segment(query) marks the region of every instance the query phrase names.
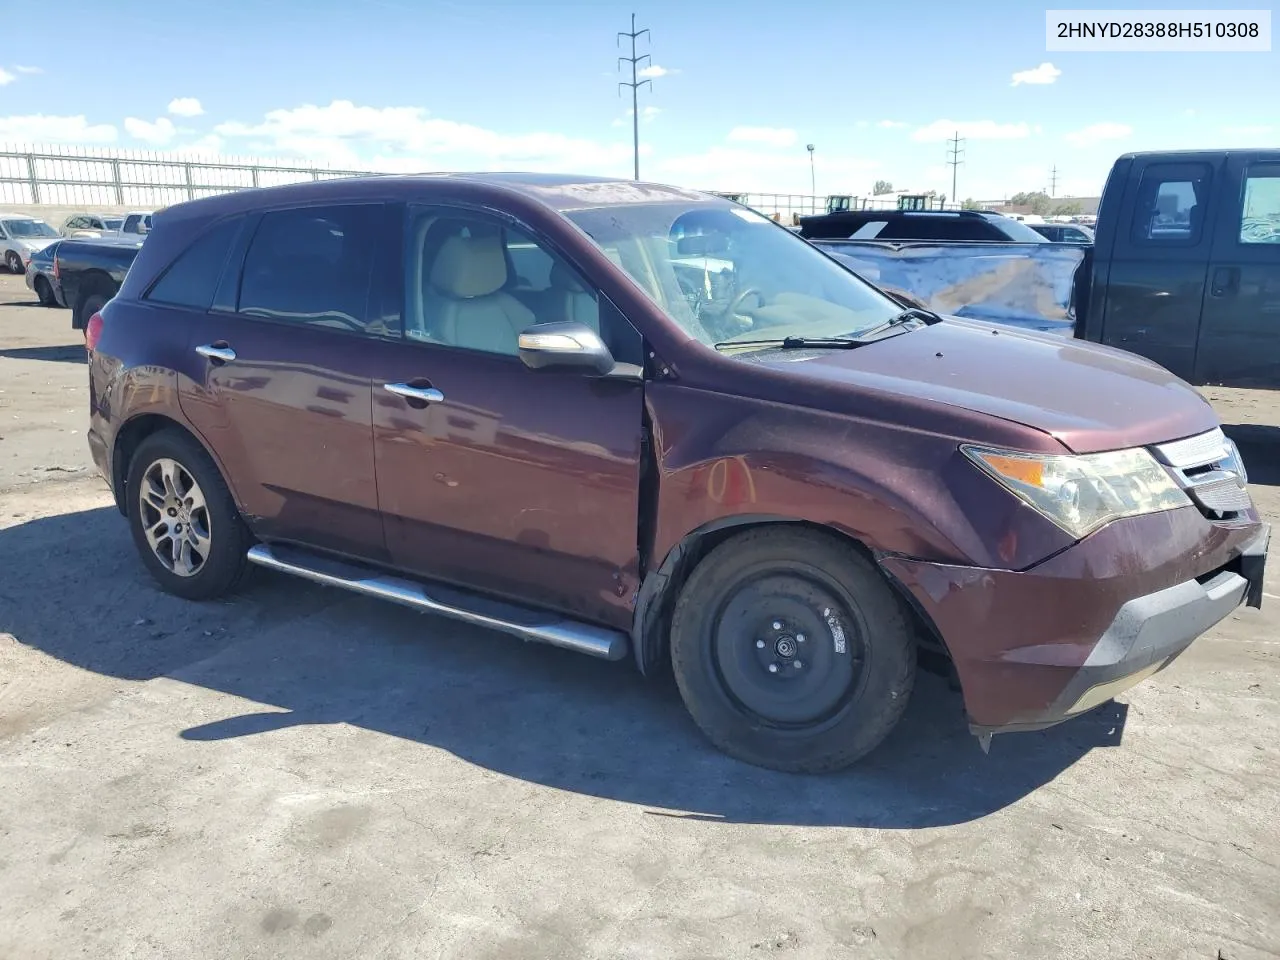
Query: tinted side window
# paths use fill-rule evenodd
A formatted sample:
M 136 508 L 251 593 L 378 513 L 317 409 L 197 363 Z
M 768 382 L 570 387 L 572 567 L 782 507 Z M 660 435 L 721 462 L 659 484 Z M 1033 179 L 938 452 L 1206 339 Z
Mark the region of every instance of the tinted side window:
M 1252 164 L 1247 168 L 1244 184 L 1239 242 L 1243 244 L 1280 244 L 1280 163 Z
M 1207 204 L 1211 169 L 1208 164 L 1151 164 L 1142 172 L 1132 223 L 1131 238 L 1134 243 L 1145 244 L 1173 243 L 1185 245 L 1198 243 L 1201 237 Z
M 202 234 L 170 265 L 143 298 L 157 302 L 206 310 L 210 307 L 216 286 L 227 259 L 231 244 L 242 222 L 241 217 L 220 222 Z
M 313 207 L 265 213 L 250 244 L 243 270 L 238 303 L 239 313 L 266 318 L 364 332 L 366 307 L 380 205 Z

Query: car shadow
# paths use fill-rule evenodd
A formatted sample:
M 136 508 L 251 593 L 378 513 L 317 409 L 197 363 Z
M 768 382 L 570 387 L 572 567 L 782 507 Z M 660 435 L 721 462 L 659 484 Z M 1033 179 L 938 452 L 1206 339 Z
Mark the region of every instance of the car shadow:
M 67 345 L 31 347 L 0 349 L 0 357 L 12 359 L 75 363 L 82 364 L 86 363 L 87 357 L 84 345 Z
M 961 700 L 940 677 L 921 672 L 906 716 L 884 744 L 855 768 L 821 777 L 769 772 L 732 760 L 711 746 L 691 723 L 670 676 L 646 680 L 630 664 L 597 660 L 263 571 L 235 599 L 194 605 L 157 591 L 137 559 L 122 517 L 107 507 L 21 523 L 0 531 L 0 630 L 64 662 L 105 675 L 139 681 L 165 676 L 267 705 L 208 724 L 175 730 L 189 742 L 267 736 L 294 726 L 344 723 L 438 748 L 487 769 L 537 784 L 642 806 L 653 815 L 729 822 L 911 829 L 968 822 L 1006 807 L 1053 779 L 1093 749 L 1120 744 L 1128 708 L 1113 702 L 1049 731 L 996 737 L 985 755 L 963 721 Z M 61 545 L 57 563 L 47 560 L 52 543 Z M 85 590 L 86 575 L 102 586 Z M 56 606 L 35 598 L 58 596 Z
M 1248 475 L 1249 483 L 1273 486 L 1280 485 L 1280 427 L 1266 424 L 1223 424 L 1222 429 L 1237 445 Z
M 22 307 L 26 308 L 43 306 L 37 298 L 30 301 L 6 301 L 0 302 L 0 308 L 15 308 Z

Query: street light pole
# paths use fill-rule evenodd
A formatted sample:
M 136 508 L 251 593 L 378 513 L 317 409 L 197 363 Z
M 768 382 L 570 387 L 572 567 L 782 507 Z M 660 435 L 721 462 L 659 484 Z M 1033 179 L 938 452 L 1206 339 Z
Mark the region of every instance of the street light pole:
M 805 146 L 809 154 L 811 170 L 811 193 L 816 199 L 816 178 L 814 164 L 814 157 L 815 145 L 811 143 Z

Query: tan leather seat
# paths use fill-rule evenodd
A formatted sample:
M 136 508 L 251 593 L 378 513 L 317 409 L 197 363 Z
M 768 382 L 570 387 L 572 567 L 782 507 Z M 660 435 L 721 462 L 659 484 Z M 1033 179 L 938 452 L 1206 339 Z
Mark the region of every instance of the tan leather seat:
M 468 348 L 512 355 L 518 354 L 518 334 L 535 322 L 533 314 L 517 300 L 501 290 L 507 279 L 507 266 L 500 236 L 496 232 L 474 234 L 469 229 L 466 234 L 456 234 L 445 239 L 435 256 L 429 277 L 430 292 L 424 305 L 428 323 L 437 338 L 446 343 Z

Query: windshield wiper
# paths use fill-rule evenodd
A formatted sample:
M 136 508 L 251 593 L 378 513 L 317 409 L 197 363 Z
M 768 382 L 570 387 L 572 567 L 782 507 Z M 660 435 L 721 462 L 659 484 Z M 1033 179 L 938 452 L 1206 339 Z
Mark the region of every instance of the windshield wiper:
M 718 350 L 728 349 L 741 346 L 770 346 L 782 349 L 801 349 L 805 348 L 824 349 L 850 349 L 865 345 L 861 342 L 853 339 L 837 337 L 827 337 L 823 338 L 790 336 L 785 338 L 777 339 L 731 340 L 718 342 L 713 345 Z
M 927 325 L 941 322 L 943 318 L 933 312 L 917 308 L 908 308 L 891 318 L 858 334 L 858 340 L 864 342 L 884 332 L 909 323 L 913 321 L 921 321 Z

